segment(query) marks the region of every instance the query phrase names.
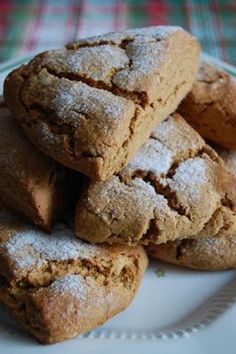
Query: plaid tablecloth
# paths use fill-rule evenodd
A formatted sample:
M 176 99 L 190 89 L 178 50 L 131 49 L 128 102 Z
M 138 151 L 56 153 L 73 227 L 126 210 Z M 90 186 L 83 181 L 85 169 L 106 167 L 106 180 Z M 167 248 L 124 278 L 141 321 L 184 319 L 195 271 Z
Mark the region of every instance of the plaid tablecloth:
M 22 0 L 0 0 L 0 61 L 51 48 L 57 48 L 63 46 L 67 42 L 78 38 L 120 29 L 161 24 L 171 24 L 179 25 L 189 30 L 198 37 L 205 52 L 236 65 L 236 1 L 222 0 L 207 1 L 203 0 L 196 1 L 192 0 L 179 1 L 131 0 L 46 0 L 42 1 Z

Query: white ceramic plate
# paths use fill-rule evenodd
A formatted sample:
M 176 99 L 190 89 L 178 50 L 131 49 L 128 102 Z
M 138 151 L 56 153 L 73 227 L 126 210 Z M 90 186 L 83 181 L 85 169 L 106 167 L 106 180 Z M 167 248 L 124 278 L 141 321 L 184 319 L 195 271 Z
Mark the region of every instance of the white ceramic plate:
M 157 353 L 157 349 L 161 353 L 186 353 L 197 354 L 222 353 L 231 354 L 235 353 L 236 341 L 236 271 L 212 272 L 200 272 L 173 267 L 159 262 L 152 262 L 145 275 L 141 286 L 135 299 L 128 309 L 97 329 L 71 340 L 55 345 L 43 346 L 39 344 L 23 330 L 8 316 L 3 307 L 0 307 L 0 354 L 38 354 L 65 353 L 72 354 L 76 353 L 117 354 L 121 352 L 126 353 Z M 0 66 L 0 94 L 2 91 L 2 84 L 6 76 L 12 69 L 29 60 L 29 58 L 24 58 L 6 63 Z M 236 76 L 236 68 L 212 58 L 210 59 L 232 74 Z M 159 276 L 155 273 L 164 273 L 164 276 Z

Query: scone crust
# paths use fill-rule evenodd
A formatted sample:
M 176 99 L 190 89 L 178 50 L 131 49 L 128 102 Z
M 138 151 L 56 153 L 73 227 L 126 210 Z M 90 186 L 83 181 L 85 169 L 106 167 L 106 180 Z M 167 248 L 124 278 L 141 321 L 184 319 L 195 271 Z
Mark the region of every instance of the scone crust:
M 178 111 L 203 137 L 212 141 L 227 149 L 236 149 L 236 80 L 231 77 L 228 73 L 208 62 L 204 61 L 201 64 L 196 80 L 190 92 L 179 106 Z
M 75 226 L 77 235 L 91 242 L 123 243 L 132 245 L 140 243 L 144 244 L 153 243 L 159 244 L 170 240 L 181 239 L 188 237 L 214 236 L 224 234 L 232 235 L 236 228 L 236 177 L 228 172 L 223 161 L 217 154 L 184 120 L 180 115 L 176 114 L 156 126 L 149 139 L 140 149 L 128 165 L 109 181 L 105 182 L 91 182 L 84 188 L 84 192 L 77 205 L 75 216 Z
M 0 108 L 0 168 L 1 172 L 0 177 L 0 198 L 2 202 L 24 215 L 35 224 L 49 231 L 58 210 L 58 205 L 60 200 L 62 184 L 65 176 L 65 172 L 63 167 L 59 167 L 54 161 L 43 155 L 34 147 L 25 135 L 23 131 L 2 101 Z
M 221 270 L 225 269 L 236 268 L 236 235 L 226 235 L 228 236 L 206 237 L 197 240 L 191 239 L 178 240 L 173 242 L 169 242 L 159 245 L 149 245 L 147 248 L 148 252 L 152 257 L 171 263 L 181 266 L 202 270 Z M 219 154 L 226 163 L 226 168 L 234 174 L 236 175 L 236 150 L 228 150 L 218 149 Z
M 42 343 L 55 343 L 75 336 L 102 324 L 117 313 L 125 309 L 132 300 L 140 282 L 148 262 L 145 250 L 141 247 L 109 246 L 101 245 L 97 246 L 88 244 L 75 238 L 72 231 L 62 225 L 58 225 L 50 236 L 21 224 L 21 231 L 13 229 L 10 237 L 0 244 L 0 275 L 1 279 L 0 294 L 0 301 L 5 304 L 10 314 Z M 5 225 L 5 229 L 9 236 L 9 226 Z
M 7 78 L 4 85 L 4 95 L 9 108 L 14 112 L 28 136 L 37 147 L 64 165 L 80 171 L 95 180 L 106 180 L 121 169 L 146 140 L 157 122 L 163 120 L 173 111 L 191 88 L 198 65 L 199 45 L 192 36 L 180 28 L 162 26 L 106 35 L 81 41 L 61 50 L 48 51 L 38 55 L 27 65 L 13 71 Z
M 159 245 L 149 245 L 147 248 L 148 253 L 153 257 L 176 265 L 191 268 L 198 270 L 217 270 L 236 269 L 236 235 L 226 235 L 228 236 L 223 236 L 198 239 L 200 240 L 188 239 L 180 240 Z

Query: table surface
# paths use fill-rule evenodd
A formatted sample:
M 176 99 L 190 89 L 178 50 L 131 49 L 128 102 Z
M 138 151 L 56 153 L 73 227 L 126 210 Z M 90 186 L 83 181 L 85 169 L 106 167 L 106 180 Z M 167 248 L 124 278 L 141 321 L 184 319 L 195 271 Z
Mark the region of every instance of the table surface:
M 51 48 L 57 48 L 62 46 L 67 42 L 79 38 L 96 34 L 130 28 L 154 25 L 179 25 L 191 31 L 200 41 L 205 52 L 215 57 L 236 65 L 236 1 L 222 0 L 207 1 L 203 0 L 187 0 L 183 1 L 173 0 L 166 1 L 148 0 L 48 0 L 42 1 L 30 0 L 0 0 L 0 62 L 10 59 Z

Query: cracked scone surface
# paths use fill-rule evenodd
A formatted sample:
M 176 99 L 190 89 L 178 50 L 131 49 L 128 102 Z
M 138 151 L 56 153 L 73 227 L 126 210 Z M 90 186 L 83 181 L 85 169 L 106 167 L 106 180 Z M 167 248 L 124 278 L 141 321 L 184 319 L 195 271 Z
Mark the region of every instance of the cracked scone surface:
M 153 257 L 173 264 L 201 270 L 214 270 L 236 268 L 236 232 L 234 235 L 230 235 L 214 237 L 206 237 L 196 240 L 190 238 L 167 243 L 159 245 L 149 245 L 147 248 L 148 253 Z M 236 175 L 236 150 L 228 150 L 218 149 L 219 153 L 223 160 L 224 160 L 229 171 Z
M 10 314 L 41 342 L 46 343 L 55 343 L 75 336 L 102 324 L 116 314 L 125 309 L 132 300 L 138 287 L 148 263 L 146 253 L 142 247 L 137 247 L 94 245 L 88 244 L 74 237 L 73 231 L 62 225 L 58 225 L 50 236 L 34 229 L 27 228 L 21 224 L 21 229 L 13 232 L 8 240 L 0 244 L 0 300 L 7 308 Z
M 200 66 L 195 82 L 190 92 L 179 106 L 178 111 L 202 136 L 216 143 L 225 148 L 232 149 L 236 149 L 236 81 L 230 75 L 219 68 L 205 61 L 203 61 Z
M 27 138 L 15 119 L 5 105 L 1 100 L 0 107 L 0 199 L 7 205 L 26 216 L 29 220 L 47 230 L 50 230 L 53 221 L 59 209 L 59 202 L 62 198 L 62 193 L 61 189 L 65 176 L 64 168 L 59 167 L 54 161 L 43 155 L 35 148 Z
M 15 70 L 7 78 L 4 85 L 4 95 L 9 108 L 14 112 L 28 136 L 43 152 L 65 165 L 80 171 L 95 180 L 106 180 L 123 167 L 146 140 L 157 122 L 164 119 L 175 110 L 180 102 L 191 88 L 198 67 L 199 45 L 192 36 L 180 28 L 160 26 L 104 35 L 86 39 L 70 45 L 65 49 L 48 51 L 38 55 L 30 63 Z
M 90 182 L 85 188 L 82 196 L 77 205 L 75 217 L 75 223 L 76 233 L 84 239 L 93 242 L 123 243 L 127 244 L 150 243 L 159 244 L 170 240 L 181 239 L 188 237 L 214 236 L 220 234 L 232 234 L 236 229 L 236 178 L 226 168 L 223 161 L 217 154 L 188 124 L 180 115 L 174 114 L 156 127 L 147 141 L 124 169 L 110 180 L 105 182 Z

